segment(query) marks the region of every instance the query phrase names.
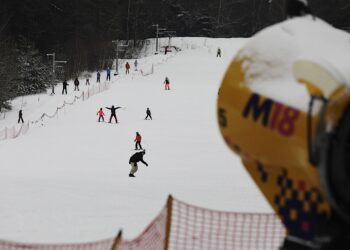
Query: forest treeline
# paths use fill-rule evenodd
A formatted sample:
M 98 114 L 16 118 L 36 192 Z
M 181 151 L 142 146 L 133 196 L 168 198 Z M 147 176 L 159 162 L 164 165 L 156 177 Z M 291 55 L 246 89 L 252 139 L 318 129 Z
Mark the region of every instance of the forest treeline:
M 0 110 L 5 107 L 8 100 L 18 95 L 36 93 L 45 90 L 53 78 L 49 59 L 45 54 L 55 52 L 57 60 L 67 60 L 68 62 L 64 67 L 64 76 L 59 77 L 71 78 L 85 70 L 90 71 L 105 68 L 115 56 L 114 46 L 111 40 L 131 40 L 136 41 L 155 36 L 155 28 L 152 24 L 157 24 L 172 31 L 176 31 L 176 36 L 240 37 L 248 37 L 267 26 L 285 19 L 286 14 L 284 8 L 285 0 L 0 0 Z M 309 0 L 310 7 L 316 15 L 322 18 L 339 28 L 349 30 L 350 24 L 350 4 L 348 0 L 334 0 L 330 1 L 316 0 Z

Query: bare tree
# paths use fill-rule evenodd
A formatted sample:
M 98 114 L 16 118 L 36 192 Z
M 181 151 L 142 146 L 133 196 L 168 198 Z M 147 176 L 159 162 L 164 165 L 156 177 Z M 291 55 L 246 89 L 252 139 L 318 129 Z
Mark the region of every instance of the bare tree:
M 222 24 L 222 13 L 221 15 L 222 9 L 222 0 L 219 0 L 218 15 L 217 19 L 217 23 L 219 26 L 221 22 Z
M 129 42 L 130 37 L 129 36 L 129 29 L 130 13 L 130 8 L 131 0 L 128 0 L 127 16 L 126 29 L 126 37 Z

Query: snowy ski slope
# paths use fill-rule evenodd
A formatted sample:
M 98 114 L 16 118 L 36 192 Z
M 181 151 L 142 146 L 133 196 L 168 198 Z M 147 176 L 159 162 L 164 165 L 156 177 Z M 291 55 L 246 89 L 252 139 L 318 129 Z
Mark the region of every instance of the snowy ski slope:
M 141 232 L 162 208 L 169 193 L 182 200 L 204 207 L 222 210 L 258 212 L 271 212 L 270 208 L 242 166 L 239 158 L 229 151 L 220 135 L 216 119 L 216 98 L 223 75 L 234 54 L 246 41 L 242 39 L 181 38 L 172 40 L 184 49 L 154 68 L 154 74 L 144 77 L 133 71 L 133 61 L 130 75 L 113 76 L 110 90 L 94 96 L 85 102 L 80 102 L 66 109 L 65 114 L 56 119 L 46 121 L 42 127 L 32 127 L 27 134 L 16 139 L 0 142 L 0 238 L 28 242 L 75 242 L 90 241 L 113 236 L 123 227 L 125 237 L 133 237 Z M 27 101 L 27 106 L 23 106 L 25 118 L 37 118 L 43 112 L 48 112 L 62 103 L 64 97 L 57 95 L 53 97 L 41 95 L 41 102 L 36 100 L 39 96 L 25 97 L 14 102 L 15 108 L 0 123 L 0 128 L 14 123 L 20 105 Z M 146 150 L 145 161 L 149 163 L 149 168 L 140 163 L 136 178 L 129 178 L 129 158 L 134 152 L 134 140 L 136 131 L 142 135 L 142 145 Z M 116 111 L 120 124 L 98 123 L 96 113 L 99 108 L 113 105 L 122 106 Z M 161 62 L 164 54 L 143 59 L 145 64 Z M 151 108 L 153 120 L 144 121 L 146 107 Z M 165 91 L 163 84 L 165 76 L 169 76 L 171 91 Z M 223 58 L 216 58 L 216 49 L 220 45 Z M 71 83 L 68 90 L 72 94 L 73 87 Z M 96 84 L 94 75 L 90 83 Z

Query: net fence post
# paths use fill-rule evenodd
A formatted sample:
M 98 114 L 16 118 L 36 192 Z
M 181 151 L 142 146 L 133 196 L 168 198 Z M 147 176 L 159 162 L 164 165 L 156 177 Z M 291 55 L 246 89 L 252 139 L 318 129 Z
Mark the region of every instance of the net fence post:
M 167 201 L 166 210 L 167 208 L 167 215 L 166 226 L 165 230 L 166 230 L 165 234 L 164 245 L 163 250 L 168 250 L 169 248 L 170 237 L 171 231 L 172 217 L 173 201 L 173 197 L 170 195 L 169 194 Z
M 118 234 L 115 238 L 111 248 L 111 250 L 117 250 L 117 248 L 120 243 L 122 239 L 122 230 L 119 230 Z

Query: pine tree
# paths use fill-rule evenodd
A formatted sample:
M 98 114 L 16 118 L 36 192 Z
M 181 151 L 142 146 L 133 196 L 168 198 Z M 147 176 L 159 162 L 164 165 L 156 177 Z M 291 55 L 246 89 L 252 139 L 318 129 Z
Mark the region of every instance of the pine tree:
M 14 53 L 14 49 L 13 44 L 8 41 L 0 41 L 0 113 L 4 109 L 10 109 L 9 100 L 17 95 L 12 91 L 12 86 L 14 85 L 15 71 L 14 67 L 11 65 L 15 65 L 16 57 Z
M 39 52 L 32 43 L 28 42 L 26 39 L 22 38 L 18 46 L 17 50 L 16 74 L 15 83 L 15 87 L 14 92 L 18 95 L 25 95 L 39 93 L 45 91 L 50 85 L 51 73 L 49 67 L 43 63 L 42 58 Z

